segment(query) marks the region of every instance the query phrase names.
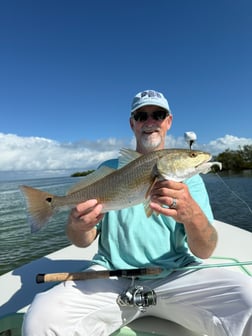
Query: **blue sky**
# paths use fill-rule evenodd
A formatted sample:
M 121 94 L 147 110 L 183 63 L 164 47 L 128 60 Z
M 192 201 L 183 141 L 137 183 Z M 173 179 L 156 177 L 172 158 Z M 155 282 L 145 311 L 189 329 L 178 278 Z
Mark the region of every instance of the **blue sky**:
M 1 0 L 0 5 L 0 108 L 1 118 L 0 129 L 1 149 L 0 170 L 57 169 L 63 165 L 62 153 L 71 152 L 63 168 L 91 167 L 103 159 L 113 155 L 120 146 L 132 144 L 132 133 L 128 125 L 129 110 L 132 98 L 137 92 L 147 89 L 155 89 L 164 93 L 168 100 L 174 116 L 174 122 L 168 138 L 172 145 L 180 145 L 184 131 L 193 130 L 198 134 L 198 146 L 214 152 L 246 143 L 252 143 L 252 41 L 252 2 L 248 0 L 159 0 L 155 1 L 131 0 L 126 1 L 102 0 L 83 1 L 79 0 L 15 0 Z

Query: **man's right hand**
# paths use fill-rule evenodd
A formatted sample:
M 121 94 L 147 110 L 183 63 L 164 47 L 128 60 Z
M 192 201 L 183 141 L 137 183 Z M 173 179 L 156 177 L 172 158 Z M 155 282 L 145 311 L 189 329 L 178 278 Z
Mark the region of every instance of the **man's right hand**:
M 68 221 L 66 229 L 66 233 L 71 242 L 77 246 L 81 247 L 85 247 L 91 244 L 96 237 L 97 233 L 96 224 L 103 218 L 104 214 L 101 213 L 102 209 L 102 205 L 96 202 L 98 201 L 94 199 L 79 204 L 74 208 L 72 209 L 68 219 Z

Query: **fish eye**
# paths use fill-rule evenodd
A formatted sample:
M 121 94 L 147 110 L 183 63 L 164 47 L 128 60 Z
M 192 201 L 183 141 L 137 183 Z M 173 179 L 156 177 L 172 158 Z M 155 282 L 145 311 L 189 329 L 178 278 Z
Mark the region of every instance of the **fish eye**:
M 189 156 L 190 154 L 190 157 L 195 158 L 193 157 L 197 157 L 197 154 L 194 152 L 190 152 Z

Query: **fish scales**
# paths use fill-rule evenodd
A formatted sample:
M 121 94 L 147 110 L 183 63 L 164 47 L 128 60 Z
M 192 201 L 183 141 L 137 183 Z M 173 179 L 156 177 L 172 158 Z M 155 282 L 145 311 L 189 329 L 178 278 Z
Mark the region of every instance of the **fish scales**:
M 97 199 L 98 202 L 103 204 L 103 212 L 120 209 L 124 206 L 125 207 L 131 206 L 140 203 L 143 199 L 149 186 L 153 181 L 155 177 L 152 173 L 156 164 L 158 157 L 152 155 L 147 162 L 142 156 L 137 162 L 133 161 L 126 166 L 116 171 L 112 174 L 102 178 L 84 189 L 77 191 L 72 194 L 68 195 L 68 198 L 55 196 L 53 200 L 53 207 L 58 207 L 73 204 L 73 205 L 91 199 Z M 138 197 L 135 197 L 137 193 Z

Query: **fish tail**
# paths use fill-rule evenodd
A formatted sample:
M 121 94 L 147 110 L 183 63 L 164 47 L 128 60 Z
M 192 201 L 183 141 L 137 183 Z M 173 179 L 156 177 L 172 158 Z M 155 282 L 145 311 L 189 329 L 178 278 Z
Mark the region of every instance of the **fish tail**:
M 28 222 L 30 225 L 32 233 L 39 231 L 42 227 L 46 225 L 52 215 L 54 211 L 53 200 L 55 196 L 46 192 L 27 186 L 22 185 L 24 186 L 20 186 L 21 191 L 22 191 L 25 198 L 28 212 Z

